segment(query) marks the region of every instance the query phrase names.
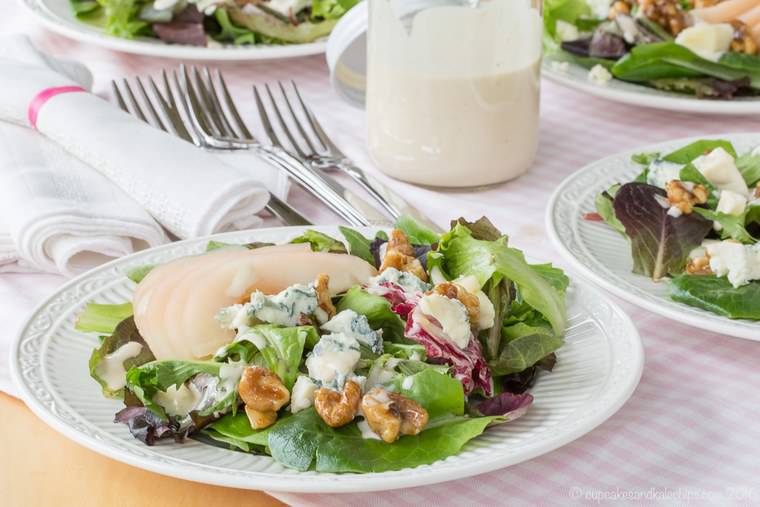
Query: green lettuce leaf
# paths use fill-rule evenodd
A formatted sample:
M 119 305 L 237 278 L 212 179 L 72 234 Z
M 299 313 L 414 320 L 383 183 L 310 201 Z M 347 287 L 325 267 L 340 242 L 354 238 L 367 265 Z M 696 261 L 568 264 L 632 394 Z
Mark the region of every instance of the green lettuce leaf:
M 229 17 L 228 12 L 224 9 L 216 9 L 214 12 L 214 17 L 219 24 L 220 32 L 213 34 L 214 39 L 219 41 L 232 43 L 236 45 L 256 44 L 256 34 L 248 28 L 239 26 L 232 22 Z
M 751 151 L 738 157 L 736 160 L 737 169 L 739 170 L 748 186 L 749 187 L 756 185 L 760 180 L 760 154 L 754 156 Z
M 681 148 L 664 156 L 663 159 L 669 162 L 680 164 L 688 164 L 706 153 L 718 148 L 722 148 L 734 157 L 736 157 L 736 152 L 733 146 L 729 141 L 717 139 L 715 140 L 699 140 Z
M 558 42 L 558 38 L 556 32 L 556 22 L 559 20 L 574 24 L 581 18 L 585 18 L 591 15 L 591 10 L 586 0 L 544 0 L 543 5 L 543 14 L 545 34 L 552 40 Z
M 701 208 L 695 206 L 694 212 L 708 219 L 719 223 L 722 227 L 720 231 L 720 235 L 722 239 L 732 239 L 747 244 L 753 244 L 758 241 L 750 235 L 745 228 L 745 214 L 739 215 L 733 215 Z
M 493 375 L 497 376 L 520 372 L 534 365 L 560 348 L 564 343 L 563 339 L 554 335 L 553 331 L 549 326 L 536 323 L 517 322 L 502 328 L 502 343 L 498 357 L 488 363 Z
M 310 244 L 312 251 L 319 252 L 324 252 L 345 254 L 347 251 L 345 246 L 342 242 L 335 239 L 326 234 L 313 230 L 307 230 L 301 235 L 291 240 L 290 243 L 306 243 Z
M 366 315 L 371 328 L 375 330 L 382 329 L 384 341 L 400 343 L 413 343 L 404 337 L 404 323 L 399 316 L 392 311 L 390 303 L 384 297 L 368 293 L 360 287 L 353 287 L 341 298 L 337 305 L 337 311 L 340 312 L 347 309 L 350 309 L 361 315 Z
M 642 183 L 627 183 L 617 192 L 614 202 L 615 214 L 624 226 L 626 233 L 630 239 L 635 273 L 646 275 L 656 280 L 668 275 L 682 272 L 687 262 L 689 253 L 698 246 L 712 229 L 712 222 L 696 213 L 686 214 L 677 217 L 669 216 L 667 207 L 658 202 L 657 195 L 662 201 L 666 195 L 662 189 Z
M 222 348 L 213 358 L 217 361 L 224 361 L 237 358 L 249 364 L 257 353 L 261 354 L 264 363 L 269 369 L 277 374 L 287 388 L 291 389 L 298 375 L 298 368 L 302 358 L 304 349 L 307 341 L 314 344 L 319 340 L 319 336 L 314 326 L 301 326 L 287 328 L 269 324 L 264 324 L 249 328 L 237 337 L 236 341 Z M 259 348 L 256 343 L 264 346 Z
M 365 237 L 357 231 L 343 226 L 339 226 L 340 231 L 348 243 L 348 251 L 350 254 L 361 258 L 374 266 L 375 264 L 375 259 L 371 252 L 370 247 L 372 241 Z
M 270 431 L 268 441 L 271 454 L 274 459 L 285 466 L 303 471 L 313 469 L 317 471 L 334 473 L 349 472 L 361 473 L 390 471 L 431 463 L 459 452 L 466 442 L 481 434 L 490 423 L 504 419 L 499 417 L 484 417 L 474 418 L 452 416 L 431 421 L 427 429 L 415 436 L 404 436 L 391 445 L 379 440 L 363 438 L 360 431 L 355 423 L 336 429 L 328 427 L 311 407 L 276 423 Z
M 616 231 L 624 235 L 625 235 L 625 229 L 622 223 L 616 218 L 614 211 L 614 197 L 621 184 L 617 184 L 610 187 L 609 189 L 598 194 L 595 200 L 595 205 L 597 212 L 602 218 L 606 224 Z
M 208 374 L 219 378 L 224 363 L 209 361 L 160 360 L 147 363 L 140 366 L 131 368 L 127 373 L 127 387 L 144 406 L 163 419 L 169 419 L 163 407 L 153 400 L 159 391 L 165 391 L 172 386 L 178 388 L 187 381 L 200 374 Z M 198 415 L 205 416 L 219 412 L 223 413 L 237 406 L 237 392 L 233 385 L 229 391 L 220 390 L 221 380 L 217 389 L 219 396 L 214 398 L 213 403 Z
M 427 227 L 408 216 L 400 216 L 396 222 L 395 227 L 404 233 L 412 244 L 417 245 L 430 245 L 439 241 L 440 237 L 439 235 Z
M 97 0 L 105 12 L 105 28 L 108 33 L 117 37 L 130 39 L 150 29 L 148 23 L 142 20 L 137 17 L 142 6 L 145 2 L 141 0 Z
M 731 319 L 739 319 L 760 320 L 760 281 L 755 281 L 735 289 L 725 277 L 705 276 L 697 276 L 682 274 L 672 278 L 670 286 L 672 299 L 679 302 L 706 310 Z
M 228 414 L 205 427 L 203 431 L 215 440 L 227 443 L 247 452 L 254 450 L 259 451 L 263 451 L 268 445 L 268 439 L 270 431 L 274 426 L 258 430 L 252 428 L 245 412 L 238 412 L 234 414 Z M 284 413 L 277 422 L 281 421 L 286 417 L 288 413 Z
M 106 337 L 98 348 L 93 350 L 88 363 L 91 377 L 98 382 L 101 386 L 104 396 L 115 398 L 122 398 L 124 394 L 124 388 L 112 389 L 104 379 L 102 379 L 98 372 L 100 366 L 109 354 L 114 352 L 127 343 L 132 342 L 140 343 L 142 347 L 139 354 L 135 357 L 127 359 L 122 363 L 126 372 L 134 366 L 138 366 L 154 360 L 155 358 L 149 347 L 140 334 L 135 325 L 134 319 L 130 316 L 119 323 L 110 335 Z
M 130 269 L 127 273 L 127 277 L 131 280 L 136 283 L 140 283 L 147 275 L 151 270 L 157 266 L 153 264 L 146 264 Z
M 339 18 L 359 2 L 359 0 L 312 0 L 311 16 L 312 18 L 335 19 Z
M 443 374 L 432 368 L 425 368 L 420 372 L 402 379 L 397 379 L 396 391 L 406 397 L 416 401 L 427 410 L 431 419 L 446 415 L 462 415 L 464 411 L 465 398 L 462 383 L 447 374 Z
M 687 48 L 672 41 L 667 41 L 635 46 L 612 67 L 612 74 L 619 79 L 637 82 L 661 79 L 704 77 L 705 76 L 731 81 L 749 77 L 754 88 L 760 85 L 760 71 L 753 69 L 709 61 L 700 57 Z
M 455 278 L 460 276 L 469 275 L 475 276 L 482 286 L 495 274 L 513 281 L 518 291 L 519 297 L 541 313 L 547 319 L 556 335 L 561 335 L 564 331 L 566 320 L 566 313 L 564 295 L 550 284 L 545 278 L 526 262 L 523 253 L 519 250 L 508 247 L 504 238 L 497 241 L 484 241 L 475 239 L 465 227 L 458 225 L 442 238 L 439 250 L 443 255 L 443 263 L 444 271 Z
M 113 333 L 118 324 L 133 314 L 133 308 L 131 303 L 117 304 L 107 304 L 87 303 L 83 311 L 78 317 L 75 324 L 75 330 L 84 332 Z
M 274 246 L 274 243 L 262 242 L 255 242 L 244 244 L 237 244 L 222 242 L 212 240 L 207 243 L 206 250 L 207 252 L 222 248 L 233 247 L 243 247 L 251 250 L 263 247 L 270 246 Z
M 426 352 L 424 346 L 416 343 L 409 344 L 397 343 L 387 341 L 383 341 L 383 348 L 385 353 L 390 354 L 397 358 L 407 359 L 411 359 L 416 356 L 422 360 L 426 359 Z

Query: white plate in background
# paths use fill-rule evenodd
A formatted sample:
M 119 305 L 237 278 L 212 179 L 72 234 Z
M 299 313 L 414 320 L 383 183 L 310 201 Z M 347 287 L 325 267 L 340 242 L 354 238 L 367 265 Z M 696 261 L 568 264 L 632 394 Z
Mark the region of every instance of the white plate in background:
M 641 166 L 631 161 L 631 155 L 643 152 L 671 152 L 699 139 L 725 139 L 731 142 L 740 154 L 750 150 L 760 144 L 760 134 L 745 133 L 691 137 L 642 147 L 599 160 L 572 174 L 559 185 L 550 199 L 546 213 L 546 227 L 553 244 L 568 261 L 580 274 L 621 298 L 648 310 L 674 320 L 706 330 L 752 340 L 760 341 L 760 321 L 732 320 L 701 309 L 673 301 L 669 296 L 669 286 L 667 281 L 654 282 L 650 278 L 632 273 L 633 263 L 630 246 L 627 240 L 604 223 L 584 220 L 583 214 L 595 211 L 595 197 L 613 184 L 631 182 L 642 170 Z
M 246 61 L 291 58 L 325 53 L 326 41 L 322 40 L 310 43 L 282 45 L 226 45 L 222 47 L 200 47 L 185 45 L 167 44 L 157 39 L 148 38 L 132 39 L 124 39 L 106 34 L 101 29 L 78 20 L 71 10 L 69 0 L 20 0 L 21 5 L 47 28 L 59 34 L 79 41 L 114 50 L 143 55 L 168 58 L 214 61 Z

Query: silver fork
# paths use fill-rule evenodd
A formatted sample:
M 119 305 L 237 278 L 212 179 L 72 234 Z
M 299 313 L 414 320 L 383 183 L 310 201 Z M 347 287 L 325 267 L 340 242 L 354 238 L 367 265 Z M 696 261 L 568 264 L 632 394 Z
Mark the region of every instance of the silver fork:
M 313 113 L 304 101 L 296 83 L 290 80 L 292 92 L 288 94 L 281 80 L 277 82 L 281 98 L 277 101 L 269 85 L 265 83 L 264 88 L 273 108 L 279 124 L 289 143 L 281 139 L 267 120 L 264 128 L 275 144 L 294 153 L 298 157 L 320 171 L 338 169 L 348 175 L 375 199 L 395 220 L 402 215 L 409 215 L 438 231 L 442 230 L 418 210 L 409 204 L 398 194 L 351 162 L 339 148 L 329 138 Z M 259 89 L 254 85 L 253 90 L 262 120 L 268 119 L 263 106 Z M 287 116 L 295 127 L 296 134 L 288 124 Z M 280 101 L 286 105 L 285 109 L 279 106 Z
M 322 200 L 327 206 L 353 225 L 388 225 L 389 221 L 376 210 L 337 182 L 319 172 L 277 145 L 264 145 L 254 137 L 244 123 L 230 94 L 220 71 L 216 71 L 214 80 L 208 68 L 203 67 L 203 74 L 193 66 L 190 71 L 182 65 L 180 69 L 181 80 L 174 79 L 182 92 L 184 111 L 191 121 L 189 124 L 193 134 L 214 146 L 227 149 L 251 149 L 272 163 L 284 169 L 303 187 Z M 218 82 L 218 89 L 214 81 Z
M 153 79 L 147 78 L 153 100 L 150 99 L 142 80 L 138 76 L 134 80 L 139 94 L 142 100 L 143 107 L 141 107 L 128 81 L 123 78 L 122 83 L 123 94 L 115 80 L 111 82 L 112 93 L 119 107 L 124 111 L 155 127 L 205 149 L 215 148 L 199 139 L 194 139 L 186 127 L 181 117 L 165 71 L 163 71 L 162 78 L 166 96 L 162 95 Z M 273 215 L 287 225 L 312 225 L 312 223 L 293 207 L 270 192 L 270 197 L 265 209 Z M 157 109 L 163 113 L 158 113 Z

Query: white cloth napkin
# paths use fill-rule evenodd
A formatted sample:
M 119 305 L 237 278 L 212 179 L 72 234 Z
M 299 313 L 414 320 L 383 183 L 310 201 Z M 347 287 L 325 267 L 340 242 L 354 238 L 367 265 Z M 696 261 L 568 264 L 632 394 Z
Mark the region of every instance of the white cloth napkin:
M 156 246 L 169 240 L 161 226 L 138 204 L 104 176 L 69 154 L 59 146 L 30 129 L 0 122 L 0 214 L 4 217 L 16 258 L 11 254 L 0 270 L 6 271 L 33 270 L 62 273 L 66 276 L 73 276 L 106 261 L 129 254 L 146 246 Z M 11 252 L 7 246 L 6 235 L 0 235 L 0 260 L 4 251 Z
M 37 117 L 37 129 L 68 152 L 109 178 L 165 227 L 180 238 L 190 238 L 227 230 L 253 227 L 261 222 L 255 215 L 268 201 L 268 193 L 251 172 L 224 163 L 222 158 L 199 150 L 192 145 L 152 127 L 90 93 L 76 92 L 56 95 L 43 105 Z M 28 106 L 39 92 L 52 87 L 80 85 L 72 76 L 74 66 L 51 59 L 35 49 L 25 35 L 13 34 L 0 37 L 0 119 L 28 127 Z

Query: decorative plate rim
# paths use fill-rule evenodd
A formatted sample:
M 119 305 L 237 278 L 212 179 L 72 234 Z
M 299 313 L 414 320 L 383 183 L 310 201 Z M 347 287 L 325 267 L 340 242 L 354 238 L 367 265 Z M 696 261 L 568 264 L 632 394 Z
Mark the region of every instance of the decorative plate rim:
M 147 259 L 168 259 L 201 251 L 209 239 L 245 241 L 267 234 L 285 239 L 308 227 L 279 227 L 219 234 L 165 245 L 112 261 L 68 282 L 39 305 L 22 328 L 11 347 L 11 374 L 26 404 L 45 422 L 67 437 L 100 454 L 156 473 L 204 483 L 231 487 L 277 491 L 324 493 L 377 491 L 425 485 L 468 477 L 510 466 L 554 450 L 578 438 L 600 425 L 622 407 L 638 385 L 644 365 L 644 350 L 636 328 L 624 311 L 600 291 L 582 283 L 573 283 L 571 293 L 579 302 L 587 318 L 600 314 L 607 320 L 602 328 L 606 335 L 615 338 L 606 340 L 611 366 L 607 376 L 595 386 L 600 389 L 600 394 L 578 411 L 580 417 L 554 431 L 544 432 L 514 447 L 517 452 L 506 455 L 492 455 L 488 460 L 478 455 L 464 462 L 447 463 L 448 458 L 430 465 L 390 472 L 362 474 L 331 474 L 289 471 L 285 473 L 271 473 L 237 470 L 198 463 L 162 454 L 146 446 L 130 445 L 107 433 L 77 414 L 69 413 L 64 400 L 56 400 L 56 393 L 46 382 L 48 373 L 42 368 L 41 360 L 51 336 L 55 334 L 55 318 L 67 308 L 77 306 L 96 289 L 118 282 L 129 268 L 145 263 Z M 336 232 L 337 227 L 317 226 L 311 228 L 330 233 Z M 379 228 L 364 228 L 363 231 L 375 231 Z
M 660 151 L 677 148 L 698 140 L 708 138 L 720 138 L 740 142 L 755 139 L 760 144 L 760 133 L 743 132 L 723 134 L 694 136 L 666 141 L 620 152 L 590 163 L 567 177 L 556 187 L 548 202 L 545 215 L 545 226 L 550 240 L 560 253 L 581 276 L 624 300 L 672 320 L 718 333 L 760 342 L 760 322 L 739 319 L 733 320 L 650 293 L 633 285 L 615 274 L 615 270 L 592 256 L 579 236 L 578 227 L 582 220 L 581 208 L 589 196 L 594 196 L 604 189 L 607 181 L 616 178 L 621 182 L 631 156 L 636 153 Z M 581 254 L 588 256 L 580 259 Z
M 191 59 L 205 61 L 246 61 L 284 59 L 322 54 L 326 51 L 326 39 L 309 43 L 286 45 L 258 45 L 244 46 L 226 45 L 220 48 L 198 47 L 183 45 L 171 45 L 162 42 L 138 39 L 130 40 L 111 36 L 83 23 L 79 23 L 60 17 L 50 10 L 46 4 L 49 0 L 18 0 L 24 9 L 50 30 L 65 37 L 113 50 L 142 55 L 176 59 Z

